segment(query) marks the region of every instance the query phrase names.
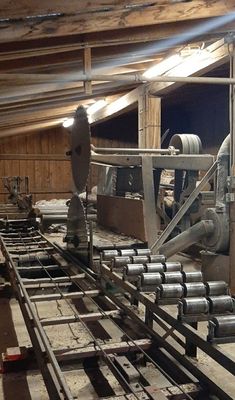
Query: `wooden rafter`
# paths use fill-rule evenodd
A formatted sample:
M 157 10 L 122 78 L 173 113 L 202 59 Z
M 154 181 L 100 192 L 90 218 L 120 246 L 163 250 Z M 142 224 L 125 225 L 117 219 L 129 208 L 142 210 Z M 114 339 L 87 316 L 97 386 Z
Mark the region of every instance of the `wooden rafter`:
M 154 1 L 150 3 L 147 1 L 119 1 L 118 3 L 114 1 L 109 1 L 107 7 L 104 1 L 97 2 L 83 1 L 72 1 L 68 2 L 64 0 L 52 2 L 53 7 L 48 6 L 48 2 L 44 1 L 38 3 L 38 8 L 34 1 L 25 0 L 26 7 L 22 6 L 23 1 L 19 2 L 19 8 L 15 3 L 4 0 L 1 4 L 0 23 L 2 42 L 34 39 L 42 37 L 49 37 L 80 34 L 118 29 L 167 23 L 176 21 L 193 20 L 197 18 L 203 18 L 214 17 L 228 14 L 235 11 L 235 0 L 229 0 L 225 1 L 217 0 L 197 0 L 186 2 Z
M 198 62 L 193 61 L 193 56 L 189 57 L 167 72 L 168 75 L 175 76 L 180 75 L 184 77 L 194 75 L 200 76 L 217 66 L 228 61 L 228 47 L 224 40 L 219 40 L 207 47 L 205 51 L 209 52 L 207 57 Z M 163 94 L 180 86 L 183 83 L 166 82 L 153 83 L 142 85 L 137 89 L 110 104 L 93 114 L 91 118 L 91 122 L 94 123 L 100 122 L 126 111 L 126 106 L 130 107 L 144 91 L 144 87 L 147 86 L 150 93 L 154 95 Z M 191 58 L 193 62 L 189 62 Z

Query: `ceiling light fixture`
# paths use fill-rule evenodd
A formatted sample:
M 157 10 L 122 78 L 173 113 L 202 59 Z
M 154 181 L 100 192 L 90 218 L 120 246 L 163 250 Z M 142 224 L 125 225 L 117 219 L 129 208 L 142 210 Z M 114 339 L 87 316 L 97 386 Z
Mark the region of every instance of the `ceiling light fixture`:
M 149 68 L 149 69 L 144 72 L 143 76 L 147 78 L 153 78 L 153 77 L 161 75 L 165 73 L 178 64 L 182 60 L 179 54 L 176 54 L 169 57 L 155 65 Z

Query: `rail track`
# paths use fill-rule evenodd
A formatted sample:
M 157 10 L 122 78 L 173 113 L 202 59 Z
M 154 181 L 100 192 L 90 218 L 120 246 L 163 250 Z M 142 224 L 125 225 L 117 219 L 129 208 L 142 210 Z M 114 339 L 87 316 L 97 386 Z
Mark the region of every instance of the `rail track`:
M 195 351 L 196 346 L 218 363 L 232 376 L 235 372 L 235 361 L 218 346 L 209 344 L 191 325 L 180 322 L 163 307 L 158 305 L 150 295 L 139 291 L 132 283 L 123 280 L 121 275 L 113 270 L 103 261 L 100 266 L 100 274 L 96 275 L 67 252 L 47 239 L 30 220 L 9 221 L 0 232 L 1 245 L 11 279 L 31 340 L 35 356 L 43 377 L 50 399 L 76 399 L 80 396 L 71 387 L 67 375 L 70 370 L 76 371 L 88 364 L 100 372 L 100 365 L 106 365 L 121 389 L 121 393 L 117 394 L 111 383 L 103 376 L 104 385 L 98 388 L 98 398 L 105 398 L 122 400 L 127 399 L 206 399 L 213 395 L 224 400 L 233 399 L 220 384 L 202 371 L 193 358 L 185 355 Z M 78 328 L 81 336 L 86 338 L 85 344 L 75 339 L 75 346 L 65 347 L 62 336 L 60 346 L 54 348 L 51 334 L 64 326 L 68 326 L 72 334 Z M 164 380 L 164 387 L 152 382 L 148 376 L 146 365 Z M 51 310 L 50 317 L 45 317 L 40 308 L 43 303 Z M 66 307 L 66 313 L 61 312 Z

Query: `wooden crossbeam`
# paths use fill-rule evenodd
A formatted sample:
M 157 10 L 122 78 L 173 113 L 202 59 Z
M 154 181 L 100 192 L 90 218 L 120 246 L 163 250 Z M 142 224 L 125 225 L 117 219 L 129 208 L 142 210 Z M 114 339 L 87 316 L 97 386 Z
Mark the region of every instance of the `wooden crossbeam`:
M 110 118 L 123 112 L 126 112 L 126 108 L 139 100 L 145 91 L 146 85 L 148 89 L 148 92 L 154 95 L 161 93 L 161 94 L 179 87 L 183 83 L 165 82 L 158 82 L 143 85 L 124 96 L 121 97 L 103 108 L 91 116 L 91 123 L 96 123 Z M 194 56 L 188 57 L 167 73 L 173 76 L 179 75 L 180 76 L 188 76 L 195 75 L 199 76 L 209 71 L 219 64 L 225 63 L 228 59 L 228 49 L 224 39 L 220 40 L 215 42 L 206 48 L 205 51 L 208 52 L 208 56 L 203 59 L 199 62 L 195 61 L 189 62 L 192 57 Z M 184 75 L 181 74 L 184 69 Z M 184 68 L 186 64 L 187 68 Z
M 127 354 L 128 352 L 139 351 L 141 347 L 141 349 L 146 350 L 150 348 L 152 343 L 150 339 L 141 339 L 137 340 L 120 342 L 115 343 L 101 344 L 100 347 L 96 346 L 92 346 L 82 347 L 75 349 L 67 349 L 55 350 L 56 357 L 59 362 L 63 361 L 77 359 L 81 359 L 85 358 L 99 356 L 103 354 L 102 350 L 107 354 Z
M 191 76 L 200 76 L 207 73 L 222 64 L 226 63 L 229 59 L 228 46 L 224 39 L 222 39 L 215 42 L 203 50 L 202 57 L 200 55 L 193 55 L 188 57 L 177 65 L 167 72 L 167 75 L 184 77 Z M 173 90 L 183 85 L 182 83 L 166 82 L 150 83 L 149 91 L 153 94 L 156 94 L 160 95 L 168 93 Z
M 91 48 L 95 48 L 122 45 L 120 44 L 149 43 L 174 37 L 181 44 L 185 42 L 185 32 L 195 31 L 195 36 L 189 41 L 202 39 L 204 41 L 222 35 L 224 36 L 227 32 L 235 32 L 235 27 L 234 22 L 226 23 L 217 26 L 212 22 L 216 22 L 216 18 L 203 18 L 203 24 L 208 26 L 207 31 L 202 33 L 199 28 L 202 23 L 201 19 L 178 21 L 162 24 L 157 26 L 153 25 L 122 29 L 110 30 L 107 36 L 107 32 L 94 32 L 85 34 L 54 38 L 45 40 L 40 39 L 27 42 L 27 47 L 24 41 L 20 42 L 14 42 L 2 45 L 2 50 L 0 54 L 0 62 L 21 59 L 20 67 L 27 67 L 26 60 L 23 64 L 23 59 L 32 58 L 35 63 L 35 58 L 39 59 L 46 60 L 49 55 L 59 55 L 61 60 L 61 55 L 66 58 L 66 63 L 69 58 L 67 53 L 78 54 L 77 51 L 84 49 L 84 43 Z M 12 69 L 16 65 L 8 65 Z
M 150 2 L 144 0 L 138 1 L 123 1 L 118 3 L 113 0 L 108 1 L 108 6 L 103 1 L 95 2 L 84 1 L 79 3 L 75 1 L 68 2 L 64 0 L 53 2 L 52 7 L 48 7 L 46 0 L 36 3 L 31 0 L 23 8 L 21 2 L 19 7 L 16 7 L 15 3 L 5 1 L 1 5 L 0 21 L 1 31 L 1 41 L 25 40 L 46 37 L 69 35 L 90 32 L 104 31 L 123 28 L 152 25 L 177 21 L 192 20 L 196 18 L 204 18 L 225 15 L 231 12 L 234 12 L 235 4 L 234 0 L 228 0 L 225 2 L 218 0 L 211 1 L 207 0 L 194 0 L 193 7 L 191 2 L 172 2 L 166 1 L 160 4 L 158 1 Z M 14 29 L 11 28 L 14 23 Z

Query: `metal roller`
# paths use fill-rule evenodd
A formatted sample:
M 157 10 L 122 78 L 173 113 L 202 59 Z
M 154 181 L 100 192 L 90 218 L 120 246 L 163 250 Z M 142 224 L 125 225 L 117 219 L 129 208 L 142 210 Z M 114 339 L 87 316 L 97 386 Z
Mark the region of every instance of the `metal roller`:
M 229 316 L 225 316 L 213 317 L 214 318 L 210 321 L 209 322 L 209 331 L 210 329 L 210 324 L 213 323 L 214 325 L 214 333 L 215 337 L 222 337 L 235 336 L 235 315 L 227 315 Z
M 133 256 L 131 257 L 133 265 L 134 264 L 144 264 L 148 262 L 149 261 L 149 257 L 145 255 L 140 255 L 136 256 Z
M 183 311 L 184 314 L 198 315 L 199 314 L 207 314 L 209 311 L 209 304 L 206 298 L 196 297 L 194 298 L 185 298 L 181 300 Z
M 171 284 L 161 284 L 159 287 L 160 293 L 160 297 L 163 298 L 180 298 L 182 297 L 184 292 L 183 287 L 181 284 L 173 283 Z
M 118 257 L 114 257 L 113 262 L 113 267 L 116 268 L 120 268 L 126 266 L 126 265 L 131 263 L 131 257 L 125 256 L 116 256 Z
M 158 254 L 160 255 L 150 255 L 149 258 L 150 263 L 163 263 L 163 265 L 166 261 L 166 257 L 164 255 Z
M 164 268 L 163 264 L 159 263 L 147 263 L 145 264 L 146 268 L 146 272 L 149 273 L 153 273 L 157 272 L 162 273 L 164 272 Z
M 174 272 L 165 272 L 163 275 L 164 284 L 165 283 L 183 283 L 183 279 L 182 274 L 180 271 L 176 271 Z
M 226 282 L 224 281 L 209 281 L 204 285 L 206 285 L 207 295 L 210 296 L 215 296 L 226 295 L 228 291 L 228 286 Z
M 153 285 L 157 286 L 161 284 L 162 282 L 162 277 L 160 273 L 142 273 L 141 276 L 141 286 L 148 286 Z
M 137 257 L 138 256 L 150 256 L 151 254 L 151 250 L 147 248 L 142 248 L 144 249 L 135 249 Z
M 187 297 L 200 297 L 200 296 L 204 297 L 206 294 L 206 290 L 205 286 L 203 282 L 191 282 L 189 283 L 184 283 L 184 296 Z
M 233 312 L 234 310 L 234 303 L 232 298 L 230 297 L 232 296 L 224 295 L 222 296 L 214 296 L 208 297 L 209 305 L 211 314 L 221 314 L 227 312 Z
M 142 264 L 127 264 L 124 271 L 127 276 L 133 276 L 142 274 L 145 270 L 145 266 Z
M 134 249 L 120 249 L 119 252 L 120 256 L 130 256 L 128 257 L 133 256 L 136 254 Z
M 102 253 L 102 258 L 104 261 L 108 261 L 111 260 L 119 254 L 117 250 L 103 250 Z
M 30 263 L 36 261 L 46 261 L 50 260 L 51 257 L 50 256 L 48 253 L 38 252 L 35 253 L 27 254 L 20 255 L 17 260 L 19 265 L 21 265 L 25 263 Z
M 166 262 L 165 265 L 165 272 L 171 272 L 178 271 L 182 271 L 182 264 L 179 262 Z
M 186 272 L 184 271 L 182 272 L 183 276 L 183 280 L 185 283 L 196 282 L 202 282 L 203 278 L 201 271 Z

